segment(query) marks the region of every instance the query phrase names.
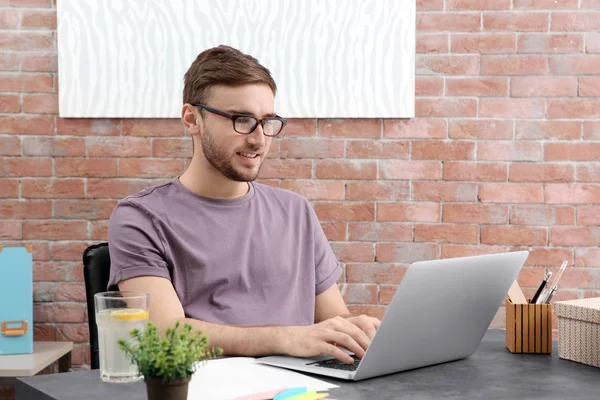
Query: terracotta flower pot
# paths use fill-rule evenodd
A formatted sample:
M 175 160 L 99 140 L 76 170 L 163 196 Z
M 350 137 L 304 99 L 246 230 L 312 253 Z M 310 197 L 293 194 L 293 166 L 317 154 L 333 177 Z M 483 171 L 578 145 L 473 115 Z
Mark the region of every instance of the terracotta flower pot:
M 148 400 L 187 400 L 189 382 L 191 377 L 178 379 L 162 382 L 162 378 L 152 378 L 146 381 Z

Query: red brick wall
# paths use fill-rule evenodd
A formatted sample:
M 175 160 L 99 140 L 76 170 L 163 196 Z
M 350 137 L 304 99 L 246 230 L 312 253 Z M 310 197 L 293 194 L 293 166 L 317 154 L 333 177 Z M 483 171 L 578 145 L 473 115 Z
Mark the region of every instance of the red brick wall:
M 282 139 L 274 142 L 271 158 L 261 174 L 266 182 L 299 192 L 312 200 L 338 258 L 345 266 L 343 293 L 353 309 L 381 316 L 408 264 L 415 260 L 529 248 L 533 252 L 518 280 L 531 293 L 546 269 L 553 269 L 565 259 L 577 266 L 566 273 L 556 300 L 600 295 L 600 205 L 600 117 L 600 0 L 417 0 L 416 119 L 409 120 L 293 120 Z M 56 31 L 56 12 L 51 0 L 0 0 L 0 241 L 5 244 L 28 242 L 34 244 L 35 336 L 37 340 L 68 340 L 76 342 L 73 365 L 90 363 L 81 255 L 85 246 L 106 239 L 107 220 L 117 199 L 182 172 L 192 147 L 179 120 L 75 120 L 58 118 Z M 503 326 L 502 309 L 493 324 Z

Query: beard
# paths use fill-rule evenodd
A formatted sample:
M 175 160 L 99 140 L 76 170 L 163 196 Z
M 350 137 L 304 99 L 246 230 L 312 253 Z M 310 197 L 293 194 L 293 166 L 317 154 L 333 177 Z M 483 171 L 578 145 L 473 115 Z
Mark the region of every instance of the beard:
M 250 182 L 256 180 L 259 174 L 264 158 L 261 162 L 258 168 L 254 169 L 236 168 L 232 162 L 232 158 L 228 152 L 218 147 L 215 143 L 212 135 L 205 125 L 203 127 L 203 133 L 200 138 L 203 154 L 212 167 L 231 180 L 239 182 Z M 251 145 L 248 145 L 248 147 L 240 151 L 257 152 L 261 149 Z M 264 153 L 259 157 L 265 157 Z

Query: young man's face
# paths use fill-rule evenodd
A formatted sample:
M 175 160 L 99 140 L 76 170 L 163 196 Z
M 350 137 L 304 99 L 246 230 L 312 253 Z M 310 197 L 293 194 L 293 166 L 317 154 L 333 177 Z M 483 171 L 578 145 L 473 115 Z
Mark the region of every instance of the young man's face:
M 263 128 L 260 123 L 254 131 L 248 134 L 242 134 L 235 131 L 233 121 L 226 117 L 204 110 L 199 138 L 201 143 L 202 150 L 208 162 L 217 170 L 225 176 L 234 181 L 245 182 L 253 181 L 257 178 L 261 166 L 265 159 L 273 138 L 263 135 Z M 232 87 L 219 85 L 211 88 L 205 105 L 229 114 L 243 114 L 252 116 L 258 119 L 274 116 L 274 96 L 269 86 L 265 84 L 250 84 L 242 86 Z M 240 120 L 237 125 L 238 129 L 244 126 L 244 120 Z

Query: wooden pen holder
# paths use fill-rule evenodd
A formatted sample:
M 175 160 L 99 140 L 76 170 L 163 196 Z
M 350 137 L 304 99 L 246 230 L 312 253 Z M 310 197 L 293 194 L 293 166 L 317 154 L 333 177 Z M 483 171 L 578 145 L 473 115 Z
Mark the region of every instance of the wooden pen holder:
M 511 300 L 506 298 L 506 346 L 511 353 L 552 354 L 552 304 L 513 304 Z

